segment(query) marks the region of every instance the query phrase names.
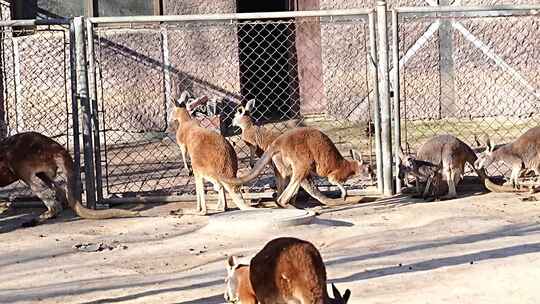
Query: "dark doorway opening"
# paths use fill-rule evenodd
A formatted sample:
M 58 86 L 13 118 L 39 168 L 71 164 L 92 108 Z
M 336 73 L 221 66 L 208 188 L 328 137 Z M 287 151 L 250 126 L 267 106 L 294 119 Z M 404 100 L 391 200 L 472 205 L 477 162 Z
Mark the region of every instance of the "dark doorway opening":
M 263 19 L 259 20 L 241 20 L 238 25 L 238 35 L 241 91 L 244 101 L 256 98 L 255 109 L 252 114 L 258 123 L 262 123 L 292 119 L 299 117 L 299 95 L 298 66 L 295 41 L 295 24 L 293 19 Z M 293 9 L 289 0 L 267 0 L 263 1 L 245 0 L 237 0 L 237 9 L 238 13 L 288 11 Z

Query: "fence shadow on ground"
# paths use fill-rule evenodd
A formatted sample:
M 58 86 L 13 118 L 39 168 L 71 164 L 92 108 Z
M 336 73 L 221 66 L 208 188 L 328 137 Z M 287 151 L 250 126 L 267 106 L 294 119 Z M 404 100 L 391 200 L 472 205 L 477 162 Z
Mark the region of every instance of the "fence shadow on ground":
M 444 267 L 461 265 L 466 264 L 472 264 L 475 262 L 487 260 L 504 258 L 509 257 L 527 254 L 540 252 L 540 243 L 534 243 L 530 244 L 525 244 L 478 252 L 469 254 L 433 259 L 407 265 L 386 267 L 357 273 L 341 278 L 330 280 L 333 283 L 342 283 L 363 280 L 399 274 L 432 270 Z
M 331 260 L 325 262 L 326 265 L 329 266 L 378 258 L 392 256 L 396 256 L 403 253 L 418 251 L 442 247 L 452 245 L 463 244 L 467 244 L 513 236 L 521 236 L 540 233 L 540 224 L 530 224 L 526 225 L 508 225 L 498 229 L 482 233 L 473 234 L 457 237 L 453 237 L 441 240 L 435 240 L 425 243 L 384 251 L 349 257 L 340 258 Z M 540 251 L 540 245 L 534 247 L 537 249 Z

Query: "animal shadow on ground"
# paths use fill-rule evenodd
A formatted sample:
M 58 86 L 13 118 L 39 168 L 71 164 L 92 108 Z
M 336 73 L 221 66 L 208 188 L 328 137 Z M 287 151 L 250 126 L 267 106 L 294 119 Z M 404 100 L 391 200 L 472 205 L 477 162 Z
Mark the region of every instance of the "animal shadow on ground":
M 44 204 L 40 208 L 39 205 L 43 203 L 39 201 L 31 201 L 31 206 L 17 206 L 18 202 L 15 202 L 11 205 L 3 210 L 0 211 L 0 234 L 10 232 L 18 229 L 22 229 L 34 226 L 32 225 L 24 226 L 27 224 L 38 218 L 40 214 L 46 211 Z M 38 225 L 44 225 L 62 222 L 69 222 L 79 220 L 81 219 L 70 208 L 65 208 L 57 217 L 50 219 Z M 145 208 L 140 206 L 133 208 L 134 205 L 128 204 L 122 204 L 121 209 L 130 209 L 140 211 L 141 209 L 145 211 Z M 28 203 L 20 203 L 24 205 Z
M 11 206 L 0 213 L 0 234 L 7 233 L 13 231 L 17 229 L 24 229 L 23 224 L 30 222 L 32 219 L 36 219 L 42 213 L 46 210 L 45 206 L 41 207 L 26 208 L 22 208 Z M 72 221 L 77 219 L 77 216 L 71 211 L 66 210 L 57 217 L 53 219 L 47 220 L 43 225 L 60 222 L 67 222 Z

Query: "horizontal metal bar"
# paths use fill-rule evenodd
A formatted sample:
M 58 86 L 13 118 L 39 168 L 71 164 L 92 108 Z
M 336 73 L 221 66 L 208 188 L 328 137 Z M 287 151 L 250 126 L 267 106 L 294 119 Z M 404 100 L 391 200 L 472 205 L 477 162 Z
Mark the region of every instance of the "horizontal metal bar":
M 117 198 L 109 198 L 105 199 L 100 203 L 114 205 L 129 203 L 158 203 L 181 202 L 196 202 L 196 195 L 170 195 L 168 196 L 140 196 Z M 364 189 L 351 189 L 346 192 L 352 196 L 378 196 L 379 194 L 375 187 L 369 187 Z M 242 193 L 242 197 L 247 200 L 266 199 L 272 199 L 274 194 L 273 190 L 272 192 L 262 192 L 258 193 L 254 192 L 248 193 Z M 325 189 L 325 187 L 319 187 L 321 191 L 325 194 L 332 192 L 338 195 L 338 188 L 330 187 L 333 189 Z M 206 199 L 210 201 L 214 201 L 218 199 L 218 194 L 206 194 Z M 227 193 L 227 198 L 230 199 L 230 198 Z
M 508 12 L 529 11 L 532 15 L 540 13 L 540 4 L 527 4 L 525 5 L 505 5 L 483 6 L 434 6 L 412 7 L 399 7 L 394 9 L 400 14 L 429 13 L 453 13 L 476 12 L 502 12 L 506 11 Z
M 114 205 L 114 204 L 133 203 L 155 203 L 178 202 L 191 202 L 196 201 L 196 195 L 169 195 L 167 196 L 136 196 L 132 197 L 112 198 L 107 198 L 102 201 L 102 203 Z M 245 199 L 252 199 L 273 198 L 273 192 L 263 192 L 261 193 L 242 193 L 242 197 Z M 208 194 L 204 196 L 208 200 L 217 200 L 219 195 L 215 194 Z M 227 198 L 230 199 L 230 198 L 227 194 Z
M 26 26 L 52 25 L 67 25 L 70 23 L 70 19 L 66 18 L 62 18 L 64 19 L 47 19 L 39 20 L 35 19 L 29 20 L 10 20 L 0 21 L 0 27 Z
M 515 10 L 513 11 L 507 10 L 505 11 L 483 11 L 461 12 L 416 12 L 400 13 L 399 16 L 400 19 L 425 18 L 469 18 L 504 17 L 531 16 L 535 15 L 529 11 L 523 10 Z
M 178 22 L 201 21 L 217 21 L 240 20 L 266 19 L 279 18 L 313 17 L 326 17 L 349 16 L 366 16 L 374 10 L 371 9 L 342 9 L 338 10 L 327 10 L 305 11 L 272 12 L 262 13 L 244 13 L 222 14 L 209 14 L 187 15 L 144 16 L 103 17 L 92 17 L 88 19 L 91 23 L 111 24 L 114 23 L 134 23 L 157 22 Z

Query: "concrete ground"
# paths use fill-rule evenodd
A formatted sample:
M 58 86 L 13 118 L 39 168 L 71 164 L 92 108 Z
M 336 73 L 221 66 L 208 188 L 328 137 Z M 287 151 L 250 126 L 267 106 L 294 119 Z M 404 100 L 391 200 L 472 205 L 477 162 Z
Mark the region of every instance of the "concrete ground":
M 404 197 L 397 197 L 373 201 L 368 198 L 354 197 L 346 204 L 326 210 L 313 224 L 278 230 L 254 231 L 248 227 L 235 231 L 205 229 L 209 218 L 179 213 L 171 215 L 170 210 L 187 210 L 194 207 L 194 203 L 174 203 L 162 205 L 147 205 L 144 218 L 122 219 L 95 221 L 77 219 L 67 212 L 60 218 L 44 225 L 30 228 L 14 228 L 28 210 L 10 209 L 0 215 L 0 303 L 209 303 L 223 303 L 225 260 L 227 253 L 247 256 L 257 253 L 269 239 L 279 236 L 293 236 L 312 241 L 320 250 L 327 267 L 329 280 L 335 283 L 340 290 L 351 289 L 352 297 L 349 303 L 491 303 L 540 303 L 540 293 L 537 288 L 540 280 L 540 202 L 521 200 L 515 194 L 476 193 L 455 200 L 429 203 Z M 80 252 L 72 246 L 86 242 L 103 242 L 117 248 L 98 252 Z

